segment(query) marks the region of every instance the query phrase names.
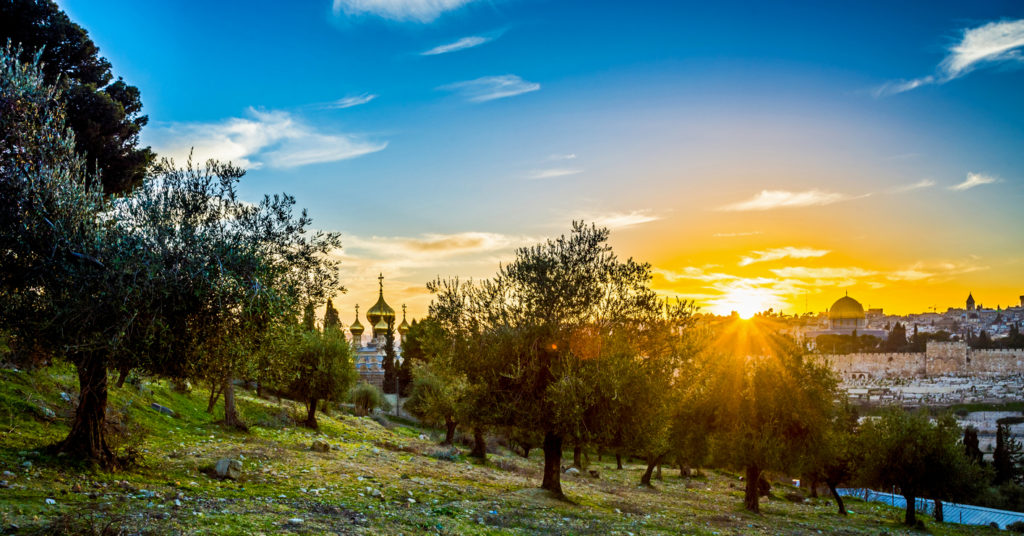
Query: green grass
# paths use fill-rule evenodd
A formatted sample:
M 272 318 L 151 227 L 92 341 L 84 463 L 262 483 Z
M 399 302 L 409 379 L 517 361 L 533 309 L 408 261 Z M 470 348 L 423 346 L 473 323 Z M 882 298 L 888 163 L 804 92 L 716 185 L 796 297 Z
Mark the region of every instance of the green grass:
M 773 499 L 764 500 L 761 516 L 742 510 L 742 482 L 729 472 L 707 471 L 703 478 L 683 479 L 669 470 L 652 490 L 636 487 L 644 467 L 634 463 L 617 472 L 613 458 L 591 464 L 601 478 L 564 476 L 562 485 L 571 502 L 554 500 L 539 490 L 541 460 L 538 448 L 528 461 L 506 451 L 490 455 L 486 464 L 473 463 L 462 453 L 450 461 L 431 456 L 443 450 L 434 442 L 418 439 L 421 433 L 438 439 L 441 433 L 404 421 L 385 428 L 373 420 L 340 413 L 319 416 L 319 433 L 293 425 L 292 417 L 301 418 L 303 409 L 293 402 L 257 399 L 251 392 L 239 392 L 241 414 L 250 427 L 249 433 L 226 430 L 215 423 L 223 415 L 205 413 L 208 392 L 176 393 L 164 382 L 145 382 L 142 389 L 127 385 L 110 393 L 111 413 L 129 433 L 112 441 L 119 445 L 135 444 L 144 456 L 141 465 L 122 472 L 107 472 L 69 465 L 66 460 L 45 456 L 42 449 L 65 435 L 72 406 L 60 398 L 61 391 L 75 395 L 75 376 L 70 368 L 58 367 L 45 371 L 23 372 L 0 371 L 0 471 L 11 470 L 10 488 L 0 490 L 0 530 L 18 524 L 22 533 L 89 533 L 108 525 L 141 534 L 469 534 L 595 534 L 920 534 L 900 527 L 901 512 L 880 504 L 849 500 L 852 516 L 838 517 L 830 501 L 820 498 L 798 505 L 780 498 L 793 488 L 778 486 Z M 223 456 L 242 460 L 245 475 L 239 482 L 214 480 L 204 472 Z M 943 535 L 996 534 L 992 529 L 933 524 L 926 518 L 930 533 Z M 309 451 L 312 438 L 323 437 L 334 447 L 327 454 Z M 154 401 L 177 411 L 175 419 L 147 408 Z M 49 407 L 59 418 L 49 422 L 37 408 Z M 302 518 L 302 524 L 288 524 L 290 518 Z

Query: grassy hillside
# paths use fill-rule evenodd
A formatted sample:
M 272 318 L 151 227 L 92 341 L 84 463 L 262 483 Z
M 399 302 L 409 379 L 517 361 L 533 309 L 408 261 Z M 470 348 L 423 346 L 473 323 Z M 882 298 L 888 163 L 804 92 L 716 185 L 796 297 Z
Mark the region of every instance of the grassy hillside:
M 742 484 L 734 474 L 710 471 L 704 477 L 683 479 L 673 470 L 651 490 L 636 487 L 643 468 L 635 464 L 617 472 L 613 460 L 590 463 L 601 478 L 564 476 L 563 486 L 572 503 L 553 500 L 536 488 L 540 481 L 540 451 L 528 461 L 498 447 L 483 466 L 437 445 L 438 432 L 339 413 L 321 417 L 319 434 L 293 425 L 303 409 L 292 403 L 257 399 L 253 393 L 240 392 L 241 414 L 252 427 L 248 433 L 226 431 L 214 422 L 221 417 L 205 413 L 207 392 L 199 388 L 188 394 L 176 393 L 161 381 L 111 390 L 110 415 L 121 431 L 112 443 L 137 450 L 140 465 L 119 473 L 100 472 L 43 455 L 43 447 L 63 437 L 73 405 L 61 396 L 74 397 L 76 384 L 72 370 L 59 368 L 40 372 L 0 370 L 0 471 L 8 486 L 0 491 L 0 529 L 20 534 L 68 533 L 151 534 L 549 534 L 912 534 L 898 524 L 902 512 L 877 504 L 849 500 L 853 514 L 846 519 L 835 514 L 833 504 L 824 498 L 797 504 L 781 498 L 794 489 L 778 485 L 758 516 L 742 510 Z M 244 474 L 239 481 L 217 480 L 207 473 L 220 457 L 241 460 Z M 998 530 L 935 524 L 926 518 L 931 534 L 997 534 Z M 333 446 L 327 453 L 311 452 L 310 443 L 319 436 Z M 165 416 L 149 408 L 152 401 L 175 410 L 177 417 Z

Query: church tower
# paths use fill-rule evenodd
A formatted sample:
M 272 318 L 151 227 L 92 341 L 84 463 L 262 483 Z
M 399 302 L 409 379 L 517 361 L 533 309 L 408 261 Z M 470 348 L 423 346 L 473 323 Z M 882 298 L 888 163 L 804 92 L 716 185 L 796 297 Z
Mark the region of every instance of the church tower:
M 966 301 L 966 309 L 968 312 L 976 310 L 975 309 L 975 301 L 971 292 L 969 295 Z
M 359 321 L 359 305 L 355 304 L 355 319 L 349 329 L 352 336 L 352 345 L 357 349 L 362 346 L 362 335 L 364 331 L 364 328 Z
M 394 310 L 385 301 L 383 295 L 383 276 L 381 273 L 378 278 L 379 282 L 379 297 L 377 301 L 367 312 L 367 318 L 373 331 L 373 338 L 376 339 L 385 335 L 389 326 L 393 325 L 396 315 Z

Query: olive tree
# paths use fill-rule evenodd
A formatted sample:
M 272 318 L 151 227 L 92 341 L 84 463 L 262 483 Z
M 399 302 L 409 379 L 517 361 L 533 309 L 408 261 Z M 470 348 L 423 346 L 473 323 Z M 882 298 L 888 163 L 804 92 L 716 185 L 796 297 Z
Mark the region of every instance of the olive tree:
M 715 427 L 715 449 L 728 463 L 743 467 L 745 475 L 745 509 L 759 513 L 759 485 L 764 471 L 797 469 L 803 452 L 816 448 L 824 434 L 835 398 L 836 381 L 827 366 L 805 355 L 789 340 L 757 324 L 743 329 L 756 329 L 759 343 L 752 346 L 743 340 L 729 340 L 744 336 L 725 331 L 718 336 L 721 342 L 716 359 L 718 380 L 717 391 L 714 395 L 720 406 Z
M 857 478 L 862 484 L 887 488 L 894 485 L 906 500 L 905 524 L 912 526 L 917 524 L 916 499 L 929 495 L 935 498 L 958 498 L 968 494 L 975 485 L 985 481 L 985 470 L 979 465 L 969 460 L 959 439 L 961 430 L 953 416 L 946 413 L 933 421 L 926 412 L 908 412 L 898 408 L 892 408 L 880 418 L 865 421 L 859 434 L 858 447 L 861 452 Z M 938 519 L 942 520 L 940 509 Z
M 289 389 L 293 396 L 305 402 L 307 407 L 307 417 L 304 425 L 314 429 L 318 427 L 316 416 L 318 405 L 321 400 L 342 400 L 358 378 L 352 362 L 351 347 L 338 329 L 325 328 L 330 331 L 321 332 L 317 330 L 300 332 L 296 331 L 293 335 L 295 340 L 291 349 L 293 366 L 296 370 L 295 378 Z
M 594 387 L 611 384 L 604 377 L 612 372 L 603 362 L 617 346 L 604 344 L 615 330 L 643 312 L 656 309 L 656 296 L 649 287 L 650 265 L 617 258 L 608 242 L 609 230 L 576 222 L 570 233 L 535 246 L 518 249 L 513 261 L 501 267 L 495 277 L 475 284 L 435 282 L 430 288 L 436 294 L 430 310 L 448 332 L 457 333 L 471 351 L 457 352 L 455 362 L 475 391 L 473 416 L 486 424 L 503 428 L 519 428 L 543 435 L 544 467 L 541 487 L 561 496 L 560 467 L 563 444 L 568 437 L 580 443 L 594 439 L 593 432 L 610 414 L 601 402 L 606 397 Z
M 139 371 L 175 378 L 193 376 L 208 366 L 246 362 L 244 355 L 276 321 L 293 313 L 302 294 L 318 296 L 338 287 L 336 263 L 324 255 L 339 245 L 338 235 L 308 234 L 309 216 L 293 214 L 294 199 L 286 195 L 268 196 L 256 204 L 238 200 L 236 186 L 243 170 L 211 161 L 203 168 L 176 168 L 166 161 L 132 195 L 112 201 L 86 186 L 84 164 L 74 152 L 73 136 L 66 127 L 58 91 L 47 86 L 37 65 L 22 63 L 8 50 L 1 54 L 0 105 L 3 109 L 0 144 L 0 260 L 0 304 L 4 326 L 20 347 L 31 347 L 53 358 L 65 359 L 76 367 L 80 386 L 79 401 L 68 436 L 55 448 L 108 465 L 117 463 L 104 438 L 108 370 Z M 223 366 L 227 388 L 236 367 Z

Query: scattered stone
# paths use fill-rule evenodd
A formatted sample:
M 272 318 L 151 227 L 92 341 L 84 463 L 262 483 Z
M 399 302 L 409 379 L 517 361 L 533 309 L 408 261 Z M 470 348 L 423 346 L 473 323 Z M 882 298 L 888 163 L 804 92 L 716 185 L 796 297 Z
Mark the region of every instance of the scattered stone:
M 304 520 L 301 518 L 291 518 L 287 520 L 287 523 L 291 525 L 300 525 L 304 523 Z
M 61 392 L 59 395 L 61 399 L 65 401 L 66 402 L 71 402 L 72 398 L 71 395 L 66 392 Z
M 6 471 L 3 471 L 2 476 L 7 477 L 12 477 L 16 475 L 12 472 L 8 470 L 4 470 Z
M 46 498 L 44 502 L 48 505 L 55 505 L 56 503 L 56 501 L 54 499 L 50 498 Z
M 378 455 L 382 452 L 381 451 L 380 449 L 375 447 L 371 451 L 374 455 Z
M 311 450 L 317 452 L 325 453 L 330 451 L 331 446 L 326 440 L 319 438 L 314 439 L 311 445 Z
M 417 437 L 421 440 L 425 440 L 423 441 L 429 440 L 429 437 L 425 434 L 421 434 Z
M 580 472 L 578 468 L 574 467 L 570 467 L 563 472 L 567 475 L 574 476 L 579 476 Z
M 236 480 L 241 477 L 242 465 L 240 461 L 223 458 L 218 461 L 214 469 L 217 476 L 221 478 Z
M 39 412 L 44 418 L 48 420 L 52 420 L 56 419 L 56 415 L 54 411 L 44 406 L 39 406 Z
M 0 481 L 0 488 L 1 488 L 5 489 L 10 487 L 10 486 L 7 480 L 4 480 Z
M 24 461 L 21 466 L 27 470 L 32 468 L 32 462 L 30 461 Z
M 175 412 L 169 408 L 166 407 L 154 402 L 150 404 L 150 408 L 162 414 L 174 417 L 176 416 Z

